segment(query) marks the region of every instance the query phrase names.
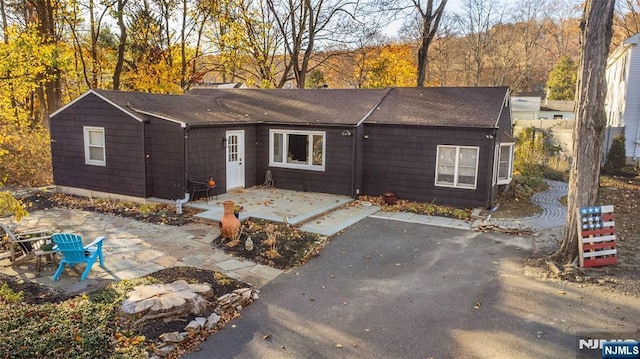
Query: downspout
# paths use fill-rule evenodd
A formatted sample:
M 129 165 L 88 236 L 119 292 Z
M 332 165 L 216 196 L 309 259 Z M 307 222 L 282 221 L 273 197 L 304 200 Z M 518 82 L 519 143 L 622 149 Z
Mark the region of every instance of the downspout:
M 148 157 L 146 145 L 146 122 L 148 121 L 142 121 L 142 137 L 143 155 L 144 167 L 143 165 L 144 187 L 145 199 L 148 198 L 149 193 L 148 192 L 148 187 L 147 166 L 147 159 Z
M 363 124 L 371 115 L 378 107 L 387 97 L 394 88 L 389 88 L 380 99 L 363 117 L 354 127 L 354 138 L 352 142 L 352 175 L 351 177 L 352 197 L 357 197 L 360 193 L 360 189 L 355 188 L 356 184 L 356 180 L 357 172 L 356 174 L 357 158 L 357 142 L 360 137 L 360 131 L 358 131 L 359 128 L 363 128 Z
M 187 188 L 188 184 L 188 148 L 187 143 L 188 139 L 188 135 L 187 131 L 191 128 L 184 125 L 180 127 L 184 128 L 183 133 L 183 153 L 184 157 L 183 166 L 183 175 L 184 173 L 183 182 L 184 190 L 185 194 L 183 199 L 176 199 L 176 211 L 178 214 L 182 214 L 182 205 L 190 200 L 190 195 Z
M 352 197 L 357 199 L 358 195 L 360 194 L 360 190 L 356 188 L 356 178 L 357 170 L 356 172 L 357 160 L 356 156 L 357 154 L 357 143 L 359 136 L 358 126 L 356 125 L 353 130 L 354 134 L 352 142 L 352 173 L 351 177 Z

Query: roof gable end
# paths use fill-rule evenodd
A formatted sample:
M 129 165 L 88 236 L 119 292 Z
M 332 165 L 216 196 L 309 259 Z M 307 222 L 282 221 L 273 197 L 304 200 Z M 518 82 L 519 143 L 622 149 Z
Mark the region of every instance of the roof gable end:
M 96 91 L 91 89 L 84 93 L 80 96 L 73 100 L 51 114 L 49 116 L 50 119 L 65 111 L 67 108 L 71 107 L 83 99 L 90 94 L 92 94 L 128 115 L 130 117 L 134 119 L 139 122 L 144 122 L 144 120 L 135 113 L 126 109 L 107 98 Z

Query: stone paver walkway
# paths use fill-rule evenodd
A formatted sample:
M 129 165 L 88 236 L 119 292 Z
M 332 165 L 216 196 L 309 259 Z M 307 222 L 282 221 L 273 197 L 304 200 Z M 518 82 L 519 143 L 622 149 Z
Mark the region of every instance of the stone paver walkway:
M 539 231 L 564 226 L 567 212 L 567 207 L 560 203 L 560 198 L 567 195 L 568 191 L 568 183 L 544 179 L 550 188 L 546 191 L 537 193 L 532 196 L 532 202 L 542 208 L 542 213 L 519 219 L 508 219 L 494 218 L 490 219 L 489 223 L 508 227 L 525 228 L 535 231 Z
M 40 273 L 35 270 L 35 261 L 28 261 L 20 265 L 10 265 L 8 259 L 0 261 L 0 273 L 18 277 L 71 293 L 81 292 L 109 281 L 127 279 L 144 276 L 159 270 L 176 266 L 190 266 L 222 272 L 229 277 L 240 280 L 259 288 L 279 275 L 283 271 L 232 256 L 210 244 L 219 234 L 219 227 L 196 223 L 175 227 L 147 223 L 125 218 L 78 210 L 64 209 L 48 209 L 34 212 L 20 222 L 19 229 L 39 228 L 50 229 L 56 232 L 81 234 L 86 244 L 98 236 L 105 236 L 103 247 L 105 262 L 104 269 L 95 264 L 87 280 L 78 282 L 83 267 L 65 269 L 59 281 L 52 282 L 51 277 L 56 268 L 53 264 L 47 264 Z

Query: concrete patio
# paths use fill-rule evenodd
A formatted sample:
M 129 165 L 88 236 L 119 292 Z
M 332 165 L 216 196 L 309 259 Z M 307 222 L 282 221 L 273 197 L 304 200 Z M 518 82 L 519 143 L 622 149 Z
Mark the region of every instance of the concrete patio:
M 223 215 L 223 201 L 231 200 L 244 209 L 238 214 L 241 221 L 248 218 L 261 219 L 274 222 L 288 223 L 293 226 L 299 226 L 301 230 L 325 236 L 331 236 L 347 228 L 374 213 L 378 212 L 379 208 L 370 204 L 354 202 L 351 197 L 321 193 L 292 191 L 268 187 L 257 186 L 245 189 L 234 190 L 209 200 L 205 199 L 187 203 L 185 207 L 197 208 L 204 211 L 194 217 L 205 223 L 217 224 Z

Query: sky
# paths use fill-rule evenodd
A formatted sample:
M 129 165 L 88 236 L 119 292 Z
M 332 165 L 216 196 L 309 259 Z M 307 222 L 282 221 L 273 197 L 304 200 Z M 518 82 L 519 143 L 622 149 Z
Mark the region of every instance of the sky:
M 388 36 L 392 37 L 396 37 L 398 34 L 398 32 L 402 26 L 404 20 L 400 19 L 392 22 L 383 29 L 383 33 Z M 446 6 L 445 13 L 450 13 L 459 11 L 462 7 L 462 0 L 448 0 Z

